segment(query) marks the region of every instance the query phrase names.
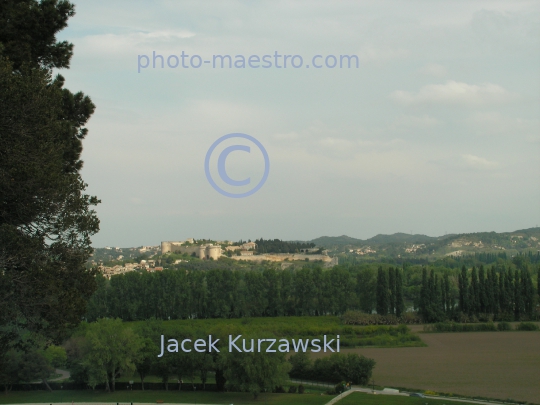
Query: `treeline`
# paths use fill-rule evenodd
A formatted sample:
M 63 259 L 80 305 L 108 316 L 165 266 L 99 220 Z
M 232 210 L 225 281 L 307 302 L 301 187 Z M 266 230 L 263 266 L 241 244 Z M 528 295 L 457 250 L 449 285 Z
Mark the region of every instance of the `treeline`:
M 354 384 L 367 385 L 371 377 L 373 368 L 375 367 L 375 360 L 353 354 L 343 355 L 336 353 L 328 357 L 320 358 L 313 361 L 309 354 L 302 352 L 291 355 L 289 361 L 292 367 L 289 373 L 290 378 L 337 383 L 342 381 Z
M 475 266 L 469 271 L 464 265 L 458 277 L 458 298 L 451 291 L 450 282 L 448 272 L 441 278 L 432 270 L 428 273 L 427 269 L 423 269 L 420 299 L 418 310 L 425 322 L 438 322 L 446 320 L 466 321 L 471 320 L 491 320 L 514 321 L 536 319 L 538 315 L 536 310 L 537 294 L 534 287 L 531 274 L 527 267 L 521 269 L 503 268 L 497 271 L 494 265 L 488 271 L 482 266 L 477 270 Z M 537 276 L 540 282 L 540 271 Z
M 256 251 L 260 253 L 298 253 L 301 249 L 312 248 L 316 247 L 314 243 L 298 242 L 283 241 L 279 239 L 265 240 L 262 238 L 254 241 L 257 245 Z
M 122 275 L 113 276 L 109 281 L 101 277 L 98 278 L 98 290 L 89 301 L 87 315 L 89 322 L 103 317 L 120 318 L 126 321 L 151 319 L 229 318 L 253 317 L 339 315 L 350 309 L 362 309 L 362 305 L 371 312 L 373 305 L 371 282 L 367 285 L 362 280 L 372 278 L 371 272 L 355 272 L 339 267 L 324 271 L 319 267 L 307 267 L 296 271 L 267 269 L 260 271 L 236 271 L 215 269 L 206 271 L 165 270 L 161 272 L 132 272 Z
M 222 347 L 211 351 L 208 344 L 196 346 L 194 342 L 207 342 L 210 337 L 201 330 L 180 326 L 153 319 L 131 326 L 122 323 L 121 319 L 101 319 L 93 323 L 83 323 L 65 345 L 67 356 L 67 365 L 75 382 L 86 384 L 92 388 L 104 383 L 107 391 L 114 391 L 118 377 L 138 374 L 143 391 L 145 378 L 151 375 L 159 377 L 168 391 L 170 382 L 180 389 L 179 385 L 191 382 L 195 379 L 200 379 L 203 390 L 210 374 L 214 373 L 217 389 L 250 392 L 256 397 L 263 391 L 284 392 L 283 385 L 289 380 L 289 372 L 296 367 L 286 357 L 286 352 L 279 350 L 267 355 L 265 343 L 261 346 L 262 350 L 247 351 L 244 346 L 241 352 L 228 352 Z M 336 377 L 335 371 L 339 370 L 338 378 L 357 383 L 367 383 L 372 373 L 375 362 L 362 356 L 335 354 L 328 360 L 314 362 L 318 372 L 333 382 Z M 212 335 L 213 343 L 218 339 L 225 343 L 232 329 L 226 327 Z M 185 339 L 189 352 L 180 350 Z M 166 335 L 163 348 L 161 343 L 162 335 Z M 250 336 L 243 334 L 243 338 L 250 340 Z M 303 363 L 310 365 L 309 361 Z
M 527 263 L 510 264 L 494 265 L 488 270 L 483 267 L 462 271 L 438 267 L 405 266 L 401 269 L 386 265 L 336 266 L 326 271 L 318 266 L 307 266 L 300 269 L 277 270 L 272 268 L 260 270 L 236 270 L 215 268 L 211 270 L 165 270 L 161 272 L 135 272 L 114 276 L 109 280 L 97 277 L 98 289 L 89 301 L 86 318 L 90 321 L 105 317 L 118 318 L 128 321 L 151 319 L 194 319 L 294 316 L 342 315 L 347 311 L 360 311 L 370 314 L 375 310 L 380 315 L 395 315 L 397 319 L 404 319 L 404 314 L 416 310 L 426 323 L 448 320 L 465 321 L 477 319 L 523 320 L 536 319 L 537 292 Z

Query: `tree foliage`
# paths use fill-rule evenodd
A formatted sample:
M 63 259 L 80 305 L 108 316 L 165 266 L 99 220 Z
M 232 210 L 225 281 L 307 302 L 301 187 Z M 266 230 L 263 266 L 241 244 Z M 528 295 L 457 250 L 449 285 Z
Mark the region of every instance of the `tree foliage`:
M 71 54 L 72 44 L 56 41 L 55 34 L 66 25 L 66 21 L 73 13 L 73 6 L 67 1 L 45 0 L 8 0 L 0 3 L 0 327 L 3 331 L 0 341 L 0 355 L 20 337 L 18 331 L 27 329 L 41 334 L 59 343 L 65 331 L 79 322 L 85 311 L 86 302 L 95 289 L 94 272 L 86 270 L 85 263 L 91 252 L 90 237 L 99 230 L 99 222 L 92 207 L 100 201 L 84 193 L 86 186 L 80 175 L 82 142 L 87 133 L 85 125 L 94 110 L 94 105 L 88 97 L 81 93 L 74 94 L 63 87 L 64 79 L 60 76 L 52 78 L 50 68 L 68 67 Z

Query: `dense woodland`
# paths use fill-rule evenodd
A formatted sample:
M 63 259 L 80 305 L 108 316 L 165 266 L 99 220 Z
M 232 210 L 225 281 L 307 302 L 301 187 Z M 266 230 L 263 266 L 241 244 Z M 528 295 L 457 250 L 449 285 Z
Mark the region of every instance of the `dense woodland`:
M 301 249 L 312 248 L 316 247 L 314 243 L 305 242 L 301 242 L 283 241 L 279 239 L 267 240 L 261 238 L 254 241 L 257 245 L 256 249 L 258 253 L 298 253 Z
M 328 270 L 311 265 L 298 269 L 277 270 L 272 268 L 250 270 L 213 268 L 209 270 L 165 270 L 161 272 L 133 272 L 113 277 L 109 280 L 98 277 L 98 289 L 89 302 L 87 319 L 91 321 L 104 317 L 118 317 L 126 321 L 142 320 L 154 317 L 159 319 L 219 318 L 340 315 L 351 309 L 367 313 L 390 314 L 400 317 L 406 312 L 417 311 L 426 322 L 450 320 L 460 321 L 489 320 L 525 320 L 537 318 L 538 288 L 537 273 L 525 255 L 511 261 L 501 261 L 488 267 L 454 269 L 434 266 L 429 267 L 406 265 L 400 268 L 384 264 L 340 265 Z

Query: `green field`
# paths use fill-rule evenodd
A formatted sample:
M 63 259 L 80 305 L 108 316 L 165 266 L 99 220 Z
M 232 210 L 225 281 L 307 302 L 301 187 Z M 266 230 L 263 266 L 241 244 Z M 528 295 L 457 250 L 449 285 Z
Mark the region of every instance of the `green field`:
M 322 405 L 334 398 L 328 395 L 314 394 L 262 394 L 256 401 L 252 394 L 246 393 L 189 392 L 167 391 L 135 391 L 131 392 L 125 391 L 118 391 L 114 393 L 83 391 L 58 391 L 50 393 L 43 391 L 34 391 L 32 392 L 11 392 L 7 395 L 0 394 L 0 404 L 31 403 L 41 403 L 78 402 L 136 402 L 155 403 L 160 400 L 170 403 L 209 404 L 240 404 L 244 405 L 257 404 L 296 405 Z
M 209 335 L 218 336 L 226 336 L 230 334 L 240 334 L 261 337 L 284 337 L 295 338 L 318 337 L 325 335 L 340 335 L 341 347 L 421 347 L 426 346 L 416 333 L 412 333 L 405 325 L 397 326 L 376 325 L 372 326 L 345 325 L 339 316 L 322 316 L 320 317 L 275 317 L 224 319 L 220 318 L 214 319 L 174 320 L 162 322 L 164 332 L 172 338 L 176 335 L 205 336 Z M 125 326 L 131 326 L 136 330 L 144 325 L 144 321 L 136 321 L 134 322 L 125 322 Z

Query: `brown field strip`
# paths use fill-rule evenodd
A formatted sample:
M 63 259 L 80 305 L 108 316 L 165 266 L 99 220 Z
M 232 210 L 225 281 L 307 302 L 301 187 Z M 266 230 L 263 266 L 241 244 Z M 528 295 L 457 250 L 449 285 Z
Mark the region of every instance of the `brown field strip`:
M 465 333 L 445 333 L 419 334 L 428 347 L 398 348 L 371 348 L 343 349 L 342 353 L 354 352 L 375 359 L 377 363 L 373 373 L 376 384 L 391 386 L 407 387 L 473 396 L 479 396 L 503 399 L 510 398 L 516 400 L 540 403 L 540 332 L 469 332 Z

